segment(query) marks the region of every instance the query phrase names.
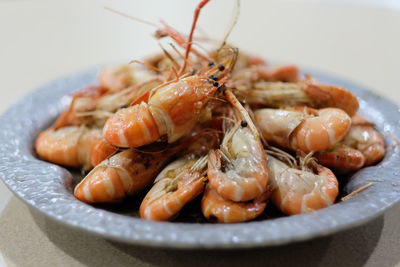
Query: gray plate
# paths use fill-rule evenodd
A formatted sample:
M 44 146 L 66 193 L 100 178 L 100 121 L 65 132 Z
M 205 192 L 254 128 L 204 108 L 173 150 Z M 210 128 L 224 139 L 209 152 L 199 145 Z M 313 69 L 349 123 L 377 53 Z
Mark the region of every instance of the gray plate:
M 398 177 L 400 173 L 399 165 L 400 161 L 399 148 L 390 137 L 385 140 L 388 146 L 388 151 L 383 161 L 376 166 L 363 169 L 354 175 L 345 188 L 345 192 L 350 192 L 369 182 L 376 182 L 373 186 L 362 192 L 349 200 L 313 213 L 252 222 L 232 224 L 212 224 L 159 222 L 147 221 L 96 208 L 76 200 L 72 194 L 72 174 L 64 168 L 36 159 L 33 148 L 34 140 L 38 133 L 50 124 L 59 113 L 67 107 L 66 95 L 89 84 L 95 83 L 97 70 L 91 69 L 50 83 L 27 95 L 6 111 L 0 119 L 1 130 L 0 135 L 0 175 L 8 188 L 27 204 L 41 213 L 65 225 L 101 236 L 105 238 L 128 243 L 163 247 L 188 248 L 233 248 L 277 245 L 326 235 L 364 223 L 379 215 L 400 199 L 400 190 Z M 377 124 L 379 131 L 395 137 L 400 137 L 399 117 L 399 107 L 389 101 L 358 86 L 322 75 L 315 75 L 319 81 L 340 85 L 350 89 L 359 97 L 361 105 L 360 113 Z

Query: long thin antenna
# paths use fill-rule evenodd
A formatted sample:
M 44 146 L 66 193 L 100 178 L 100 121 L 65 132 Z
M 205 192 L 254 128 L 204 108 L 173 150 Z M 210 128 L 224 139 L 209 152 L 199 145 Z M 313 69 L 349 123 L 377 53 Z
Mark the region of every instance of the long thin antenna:
M 226 43 L 227 38 L 228 38 L 237 22 L 240 14 L 240 0 L 238 0 L 236 1 L 235 10 L 235 14 L 234 19 L 233 19 L 229 29 L 226 34 L 221 44 L 220 48 L 222 48 Z
M 154 27 L 158 28 L 160 27 L 156 24 L 152 22 L 148 21 L 138 18 L 132 16 L 127 14 L 113 9 L 108 7 L 105 7 L 103 8 L 111 12 L 119 15 L 130 19 L 133 20 L 149 25 Z

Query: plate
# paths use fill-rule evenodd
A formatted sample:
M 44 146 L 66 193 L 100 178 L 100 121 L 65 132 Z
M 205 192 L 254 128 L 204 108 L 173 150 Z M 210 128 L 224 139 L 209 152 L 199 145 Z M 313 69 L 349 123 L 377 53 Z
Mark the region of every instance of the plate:
M 46 216 L 65 225 L 109 239 L 126 243 L 150 246 L 190 249 L 191 248 L 235 248 L 269 246 L 304 240 L 326 235 L 359 225 L 380 215 L 389 207 L 400 200 L 400 154 L 395 139 L 400 136 L 400 108 L 393 103 L 357 85 L 321 74 L 310 71 L 321 82 L 339 85 L 352 90 L 360 99 L 360 113 L 375 123 L 380 132 L 384 133 L 388 151 L 384 159 L 376 166 L 365 168 L 355 174 L 344 189 L 348 193 L 372 181 L 374 185 L 348 200 L 312 213 L 251 222 L 231 224 L 209 224 L 147 221 L 97 208 L 81 202 L 74 198 L 72 192 L 73 176 L 67 169 L 40 160 L 36 157 L 33 146 L 36 137 L 39 132 L 50 125 L 54 120 L 68 105 L 67 95 L 96 81 L 98 67 L 54 81 L 32 92 L 10 107 L 0 118 L 1 131 L 0 136 L 0 176 L 11 191 L 28 205 Z

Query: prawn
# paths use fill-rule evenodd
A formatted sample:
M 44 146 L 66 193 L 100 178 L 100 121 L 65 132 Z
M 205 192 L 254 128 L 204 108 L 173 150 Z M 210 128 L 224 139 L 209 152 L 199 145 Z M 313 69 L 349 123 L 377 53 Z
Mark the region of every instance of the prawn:
M 124 109 L 119 110 L 114 116 L 108 119 L 104 127 L 104 135 L 107 141 L 116 146 L 121 147 L 136 147 L 151 143 L 157 140 L 162 136 L 166 135 L 170 144 L 191 131 L 199 119 L 202 111 L 210 98 L 218 88 L 222 86 L 226 79 L 222 76 L 226 75 L 225 66 L 219 65 L 213 67 L 202 74 L 198 74 L 165 83 L 155 89 L 155 93 L 150 96 L 147 103 L 143 102 Z M 221 77 L 217 82 L 208 77 L 217 72 L 221 73 Z
M 325 167 L 316 163 L 311 157 L 311 153 L 301 159 L 298 165 L 295 159 L 285 152 L 279 152 L 278 148 L 271 151 L 267 151 L 267 156 L 270 179 L 270 185 L 272 189 L 272 198 L 274 203 L 283 213 L 291 215 L 311 212 L 329 206 L 333 204 L 338 194 L 338 181 L 332 171 Z M 279 156 L 282 160 L 278 159 Z
M 153 186 L 148 193 L 147 193 L 140 206 L 140 217 L 145 219 L 152 220 L 162 221 L 171 219 L 174 216 L 184 207 L 184 205 L 196 198 L 203 191 L 206 179 L 204 175 L 207 163 L 207 157 L 205 156 L 198 158 L 189 155 L 181 158 L 171 163 L 166 167 L 162 171 L 157 177 Z
M 201 112 L 217 89 L 221 87 L 227 79 L 226 75 L 231 71 L 237 58 L 238 49 L 233 49 L 232 57 L 224 64 L 216 65 L 212 63 L 209 70 L 205 71 L 199 71 L 188 77 L 184 73 L 186 69 L 190 52 L 193 51 L 192 47 L 193 35 L 201 9 L 210 1 L 208 0 L 202 0 L 196 7 L 188 41 L 184 40 L 180 35 L 167 31 L 167 35 L 172 37 L 177 35 L 180 39 L 175 41 L 179 44 L 183 44 L 186 48 L 182 66 L 176 74 L 176 79 L 167 82 L 153 89 L 150 93 L 147 101 L 143 101 L 125 109 L 121 109 L 112 117 L 108 119 L 104 127 L 104 135 L 107 141 L 116 146 L 121 147 L 137 147 L 151 143 L 163 136 L 167 136 L 168 142 L 172 143 L 191 131 L 200 118 Z M 214 75 L 219 73 L 220 78 Z M 159 34 L 160 38 L 165 35 Z
M 263 148 L 259 134 L 248 113 L 239 102 L 231 91 L 227 90 L 225 93 L 228 100 L 235 108 L 235 122 L 233 126 L 231 125 L 225 134 L 219 150 L 210 150 L 208 160 L 208 177 L 210 185 L 224 198 L 234 201 L 247 201 L 255 198 L 264 193 L 267 188 L 268 174 L 265 154 Z M 221 162 L 221 156 L 224 161 L 224 169 Z
M 353 122 L 349 132 L 345 137 L 342 144 L 349 146 L 358 150 L 365 156 L 365 162 L 363 166 L 369 166 L 374 164 L 380 161 L 384 157 L 385 153 L 385 144 L 382 135 L 374 129 L 374 125 L 361 116 L 354 116 L 352 119 Z
M 381 160 L 385 153 L 385 145 L 382 136 L 374 129 L 374 125 L 362 117 L 357 115 L 352 118 L 352 125 L 348 133 L 341 142 L 330 150 L 316 153 L 315 156 L 321 164 L 342 172 L 355 171 L 363 167 L 372 165 Z
M 91 129 L 84 126 L 68 126 L 56 130 L 52 128 L 46 130 L 40 133 L 35 143 L 35 147 L 37 154 L 43 159 L 58 164 L 74 167 L 80 167 L 82 166 L 84 170 L 90 170 L 93 166 L 91 159 L 94 147 L 103 140 L 101 130 L 97 128 Z
M 266 140 L 282 147 L 294 150 L 300 150 L 306 153 L 325 150 L 330 148 L 343 139 L 350 129 L 351 123 L 351 118 L 343 110 L 335 108 L 326 108 L 317 110 L 310 108 L 299 107 L 289 110 L 263 109 L 259 109 L 254 112 L 255 122 L 259 128 L 263 136 Z
M 207 151 L 215 146 L 217 137 L 213 132 L 197 129 L 197 131 L 186 137 L 177 144 L 164 150 L 154 152 L 142 151 L 132 148 L 119 152 L 109 157 L 108 156 L 116 151 L 111 151 L 104 157 L 108 157 L 97 165 L 75 188 L 74 194 L 77 198 L 86 203 L 109 202 L 117 201 L 129 195 L 134 195 L 151 185 L 159 172 L 170 160 L 171 156 L 180 153 L 185 153 L 196 156 Z M 107 147 L 109 144 L 100 144 Z
M 164 152 L 157 152 L 147 153 L 138 151 L 134 149 L 129 149 L 118 153 L 103 161 L 99 164 L 75 187 L 74 192 L 75 197 L 84 202 L 89 203 L 116 202 L 129 195 L 134 195 L 140 192 L 152 183 L 158 173 L 176 151 L 175 149 Z
M 345 110 L 349 116 L 353 116 L 357 112 L 359 105 L 357 98 L 353 93 L 343 88 L 338 86 L 322 84 L 318 82 L 309 75 L 307 75 L 305 81 L 293 82 L 282 82 L 260 81 L 249 84 L 245 82 L 241 83 L 237 81 L 230 86 L 234 87 L 234 91 L 241 100 L 253 105 L 260 105 L 268 107 L 277 108 L 299 106 L 307 106 L 315 108 L 335 107 Z
M 227 200 L 220 196 L 216 190 L 210 185 L 207 185 L 202 199 L 201 206 L 202 212 L 205 217 L 210 221 L 214 222 L 227 223 L 233 223 L 247 221 L 251 220 L 257 217 L 262 214 L 266 207 L 266 202 L 271 192 L 267 191 L 259 196 L 255 199 L 249 202 L 236 202 L 229 200 Z

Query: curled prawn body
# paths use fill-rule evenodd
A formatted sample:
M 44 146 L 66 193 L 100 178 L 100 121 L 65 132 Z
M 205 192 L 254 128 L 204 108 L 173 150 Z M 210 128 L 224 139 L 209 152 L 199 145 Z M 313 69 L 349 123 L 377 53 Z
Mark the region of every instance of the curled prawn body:
M 79 200 L 88 203 L 112 202 L 120 200 L 129 195 L 133 195 L 141 191 L 152 183 L 160 170 L 168 162 L 168 158 L 171 156 L 171 152 L 159 153 L 146 153 L 137 151 L 133 149 L 129 149 L 118 153 L 105 160 L 99 164 L 75 187 L 74 194 Z
M 314 163 L 311 168 L 307 167 L 307 163 L 301 163 L 300 166 L 293 166 L 270 155 L 267 155 L 270 177 L 270 183 L 272 190 L 272 198 L 276 206 L 284 213 L 291 215 L 311 212 L 329 206 L 333 204 L 338 194 L 338 182 L 331 170 L 318 164 Z
M 300 150 L 306 153 L 325 150 L 330 148 L 334 145 L 342 140 L 349 131 L 351 124 L 351 118 L 342 110 L 335 108 L 326 108 L 317 110 L 309 108 L 302 108 L 295 110 L 287 110 L 261 109 L 254 112 L 255 121 L 265 139 L 282 147 L 294 150 Z
M 236 202 L 222 198 L 218 193 L 211 185 L 207 185 L 202 199 L 201 206 L 203 215 L 210 221 L 224 223 L 232 223 L 248 221 L 253 219 L 259 216 L 265 210 L 266 206 L 266 201 L 270 192 L 267 191 L 255 199 L 250 202 Z
M 349 132 L 343 140 L 343 144 L 349 146 L 358 150 L 365 156 L 365 161 L 364 166 L 369 166 L 374 164 L 380 161 L 384 156 L 386 151 L 384 141 L 382 135 L 374 129 L 374 125 L 359 115 L 352 118 L 353 123 Z
M 154 142 L 162 136 L 166 135 L 170 144 L 189 132 L 194 127 L 200 116 L 202 110 L 210 97 L 220 85 L 218 82 L 214 85 L 205 77 L 196 75 L 170 82 L 158 88 L 154 94 L 149 98 L 148 103 L 143 102 L 139 104 L 120 110 L 106 122 L 104 129 L 104 137 L 112 144 L 119 147 L 137 147 Z
M 361 116 L 354 116 L 352 119 L 352 125 L 348 133 L 340 143 L 329 150 L 316 153 L 315 156 L 322 165 L 330 167 L 340 172 L 347 172 L 359 170 L 363 167 L 372 165 L 381 160 L 385 153 L 385 145 L 382 136 L 375 130 L 373 125 Z
M 210 184 L 223 198 L 234 201 L 247 201 L 255 198 L 262 194 L 266 191 L 268 178 L 266 159 L 261 140 L 253 123 L 247 112 L 230 91 L 226 91 L 227 98 L 236 109 L 236 115 L 235 124 L 226 132 L 219 150 L 212 150 L 209 152 L 208 167 L 208 176 Z M 222 165 L 223 160 L 224 166 Z
M 96 145 L 103 140 L 100 129 L 92 129 L 82 126 L 79 127 L 75 126 L 68 126 L 56 130 L 52 128 L 46 130 L 40 133 L 35 143 L 35 149 L 39 156 L 43 159 L 58 164 L 74 167 L 83 167 L 84 170 L 88 170 L 93 167 L 91 160 L 93 150 Z
M 164 221 L 172 218 L 189 202 L 203 192 L 206 179 L 203 175 L 207 164 L 207 157 L 196 158 L 198 157 L 185 156 L 171 163 L 158 175 L 152 188 L 146 195 L 140 207 L 140 217 L 146 219 L 151 220 Z

